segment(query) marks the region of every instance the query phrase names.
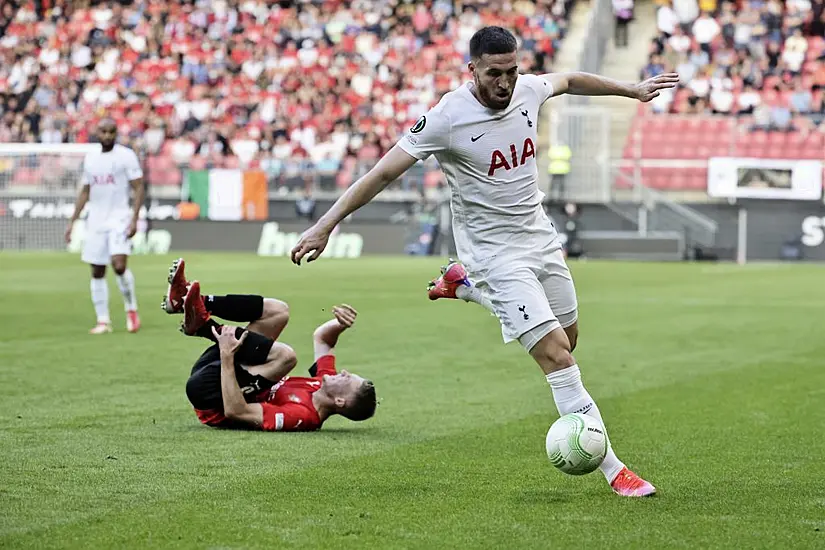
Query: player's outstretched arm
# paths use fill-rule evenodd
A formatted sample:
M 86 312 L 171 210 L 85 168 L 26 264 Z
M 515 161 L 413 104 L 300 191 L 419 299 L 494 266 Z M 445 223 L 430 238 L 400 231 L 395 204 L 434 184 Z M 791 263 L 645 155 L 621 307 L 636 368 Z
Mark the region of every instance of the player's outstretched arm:
M 263 423 L 263 407 L 258 403 L 247 403 L 239 387 L 235 373 L 235 363 L 234 359 L 236 351 L 240 348 L 248 333 L 244 332 L 240 339 L 236 338 L 234 326 L 224 325 L 219 331 L 213 327 L 212 331 L 216 338 L 220 349 L 221 365 L 221 377 L 222 399 L 224 407 L 224 416 L 231 420 L 260 427 Z
M 319 326 L 315 331 L 313 335 L 314 357 L 315 362 L 321 357 L 334 354 L 334 349 L 341 334 L 354 325 L 357 315 L 357 311 L 349 305 L 344 304 L 333 308 L 333 313 L 335 318 Z
M 605 77 L 593 74 L 581 72 L 571 72 L 569 73 L 552 73 L 541 76 L 553 85 L 553 95 L 557 96 L 565 93 L 573 95 L 594 96 L 621 96 L 636 99 L 642 102 L 648 102 L 660 95 L 660 90 L 674 88 L 679 82 L 679 74 L 669 73 L 656 76 L 638 83 L 625 83 Z
M 419 160 L 396 145 L 388 152 L 380 160 L 367 174 L 357 180 L 312 227 L 302 234 L 301 238 L 291 252 L 291 259 L 295 264 L 300 265 L 301 259 L 306 255 L 312 252 L 306 261 L 313 261 L 321 255 L 327 244 L 332 231 L 334 227 L 352 213 L 369 202 L 380 192 L 404 173 Z
M 89 198 L 90 190 L 89 184 L 83 184 L 79 192 L 76 201 L 74 211 L 69 221 L 65 234 L 65 239 L 67 243 L 70 243 L 72 230 L 74 224 L 78 219 Z

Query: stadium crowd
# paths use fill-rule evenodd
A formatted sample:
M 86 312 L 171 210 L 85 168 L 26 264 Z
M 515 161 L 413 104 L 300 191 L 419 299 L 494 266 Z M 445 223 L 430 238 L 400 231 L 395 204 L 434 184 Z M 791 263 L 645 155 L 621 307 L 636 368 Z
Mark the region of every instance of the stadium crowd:
M 321 173 L 338 175 L 338 184 L 351 180 L 356 161 L 375 161 L 422 112 L 462 81 L 469 37 L 480 25 L 493 23 L 512 27 L 522 39 L 521 71 L 542 72 L 549 70 L 565 29 L 572 0 L 324 0 L 302 1 L 228 0 L 126 0 L 104 2 L 43 0 L 4 4 L 0 12 L 0 109 L 0 142 L 87 142 L 96 123 L 103 115 L 113 115 L 123 136 L 133 147 L 146 153 L 157 183 L 179 183 L 179 166 L 261 166 L 280 178 L 290 168 L 298 172 L 309 166 Z
M 674 93 L 663 94 L 650 105 L 653 113 L 712 114 L 745 117 L 746 124 L 753 130 L 783 131 L 825 129 L 825 0 L 745 0 L 716 2 L 717 0 L 668 0 L 657 11 L 658 35 L 651 45 L 649 59 L 642 71 L 642 77 L 669 71 L 678 72 L 682 78 L 682 87 Z

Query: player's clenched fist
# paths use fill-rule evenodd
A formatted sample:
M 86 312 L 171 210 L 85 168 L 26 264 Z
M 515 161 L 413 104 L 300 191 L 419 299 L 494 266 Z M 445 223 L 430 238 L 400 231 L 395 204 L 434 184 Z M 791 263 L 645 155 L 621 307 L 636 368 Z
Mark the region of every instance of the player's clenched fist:
M 307 259 L 308 262 L 315 261 L 323 252 L 328 243 L 330 236 L 330 231 L 318 224 L 316 224 L 302 234 L 298 242 L 291 252 L 291 258 L 294 264 L 300 265 L 301 259 L 312 251 L 312 253 Z
M 357 314 L 357 311 L 352 307 L 343 303 L 342 305 L 333 307 L 333 313 L 337 321 L 345 328 L 351 328 L 355 322 Z

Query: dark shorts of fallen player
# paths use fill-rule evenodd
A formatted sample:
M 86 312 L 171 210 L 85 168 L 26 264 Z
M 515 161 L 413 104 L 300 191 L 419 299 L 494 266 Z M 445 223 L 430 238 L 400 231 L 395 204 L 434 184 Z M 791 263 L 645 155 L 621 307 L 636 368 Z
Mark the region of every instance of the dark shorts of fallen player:
M 213 344 L 202 353 L 195 363 L 186 384 L 186 395 L 195 409 L 205 410 L 224 411 L 221 384 L 221 359 L 218 344 Z M 267 362 L 267 358 L 274 341 L 260 334 L 249 331 L 245 340 L 235 355 L 235 374 L 240 388 L 247 402 L 255 402 L 257 395 L 270 389 L 276 383 L 261 376 L 251 374 L 243 367 L 260 365 Z

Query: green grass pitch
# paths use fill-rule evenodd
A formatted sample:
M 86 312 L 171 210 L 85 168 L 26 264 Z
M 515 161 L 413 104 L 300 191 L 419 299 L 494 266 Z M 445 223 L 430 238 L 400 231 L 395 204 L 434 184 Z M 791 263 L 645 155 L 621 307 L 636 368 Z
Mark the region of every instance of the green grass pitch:
M 311 363 L 311 332 L 336 302 L 352 303 L 360 312 L 358 327 L 341 339 L 338 364 L 375 380 L 381 402 L 376 418 L 360 425 L 336 417 L 318 434 L 275 434 L 217 431 L 199 425 L 183 393 L 187 373 L 206 341 L 184 337 L 159 307 L 170 257 L 133 257 L 144 326 L 137 336 L 125 333 L 120 296 L 110 274 L 110 301 L 116 333 L 98 338 L 85 334 L 93 321 L 87 270 L 77 256 L 1 253 L 0 263 L 0 548 L 691 548 L 825 548 L 825 406 L 824 267 L 806 265 L 678 265 L 584 262 L 571 263 L 579 292 L 581 336 L 576 354 L 587 386 L 599 404 L 618 455 L 661 490 L 655 499 L 627 501 L 613 495 L 599 473 L 575 479 L 553 470 L 544 453 L 544 433 L 557 416 L 550 391 L 539 370 L 517 345 L 503 346 L 497 321 L 472 303 L 427 301 L 424 284 L 438 271 L 439 259 L 324 260 L 298 268 L 285 260 L 239 255 L 192 254 L 187 257 L 189 275 L 200 280 L 206 293 L 247 292 L 282 298 L 292 305 L 292 319 L 282 339 L 297 348 L 300 373 Z

